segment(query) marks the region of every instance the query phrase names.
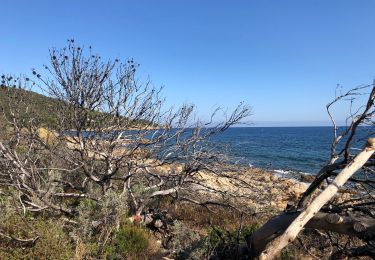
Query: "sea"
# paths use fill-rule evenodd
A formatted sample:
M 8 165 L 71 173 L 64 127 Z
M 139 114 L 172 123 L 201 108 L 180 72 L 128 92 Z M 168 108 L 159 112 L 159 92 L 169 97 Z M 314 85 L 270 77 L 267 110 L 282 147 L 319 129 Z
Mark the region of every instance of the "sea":
M 316 175 L 319 171 L 330 159 L 330 150 L 334 135 L 333 131 L 333 127 L 325 126 L 319 127 L 232 127 L 223 132 L 216 135 L 208 140 L 211 147 L 221 154 L 225 154 L 228 158 L 228 162 L 234 164 L 241 166 L 260 168 L 274 172 L 277 175 L 288 178 L 299 178 L 301 174 L 310 175 Z M 366 141 L 369 136 L 374 136 L 374 131 L 373 127 L 359 126 L 353 141 L 351 153 L 356 155 L 364 146 Z M 98 133 L 86 131 L 85 133 L 88 138 Z M 343 147 L 345 140 L 345 136 L 338 146 L 338 150 Z M 343 132 L 347 127 L 339 127 L 338 133 Z M 149 138 L 155 137 L 158 130 L 150 134 Z M 67 131 L 66 134 L 75 134 L 75 131 Z M 128 134 L 136 130 L 130 130 Z
M 314 175 L 327 163 L 330 158 L 330 148 L 333 138 L 333 127 L 235 127 L 228 129 L 213 139 L 218 148 L 227 154 L 233 163 L 246 166 L 267 169 L 285 177 L 293 177 L 301 173 L 305 174 Z M 364 127 L 360 127 L 353 146 L 353 153 L 357 153 L 364 146 L 368 130 Z M 345 127 L 340 127 L 339 131 L 345 130 Z

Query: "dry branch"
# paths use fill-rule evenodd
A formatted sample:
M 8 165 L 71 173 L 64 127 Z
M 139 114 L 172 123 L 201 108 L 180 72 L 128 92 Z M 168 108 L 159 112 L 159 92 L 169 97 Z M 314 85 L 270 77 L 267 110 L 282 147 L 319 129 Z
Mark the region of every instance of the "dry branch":
M 365 149 L 354 158 L 353 161 L 342 170 L 328 187 L 315 198 L 293 221 L 288 227 L 283 234 L 282 234 L 269 243 L 260 255 L 260 259 L 265 260 L 269 259 L 273 259 L 285 246 L 296 238 L 299 233 L 305 226 L 319 211 L 328 201 L 332 199 L 337 192 L 339 188 L 343 186 L 350 177 L 359 169 L 364 165 L 374 152 L 375 148 L 375 138 L 370 138 Z
M 307 223 L 304 228 L 307 229 L 317 229 L 323 231 L 330 231 L 342 234 L 359 237 L 360 238 L 375 239 L 375 219 L 368 217 L 362 217 L 342 216 L 332 213 L 325 213 L 319 212 L 311 219 Z M 265 250 L 267 244 L 277 237 L 281 233 L 285 232 L 292 222 L 299 216 L 300 212 L 284 212 L 269 221 L 252 235 L 247 242 L 249 247 L 254 255 L 258 255 Z M 356 226 L 360 224 L 366 228 L 358 232 Z

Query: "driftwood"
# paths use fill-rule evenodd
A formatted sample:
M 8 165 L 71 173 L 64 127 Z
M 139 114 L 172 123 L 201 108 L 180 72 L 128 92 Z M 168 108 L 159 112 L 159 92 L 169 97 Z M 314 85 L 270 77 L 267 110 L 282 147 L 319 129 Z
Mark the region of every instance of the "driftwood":
M 309 229 L 316 229 L 324 231 L 331 231 L 347 235 L 356 236 L 360 238 L 375 239 L 375 219 L 371 218 L 361 217 L 341 216 L 337 214 L 323 213 L 319 212 L 308 222 L 304 228 Z M 247 242 L 252 254 L 259 255 L 266 247 L 266 245 L 280 234 L 284 232 L 287 228 L 300 214 L 300 212 L 285 212 L 269 221 L 250 237 Z
M 365 149 L 354 158 L 336 177 L 332 183 L 323 191 L 302 211 L 295 213 L 298 215 L 290 222 L 284 222 L 287 226 L 277 232 L 270 234 L 273 239 L 270 239 L 271 243 L 268 243 L 260 255 L 259 259 L 272 259 L 286 246 L 297 237 L 299 233 L 306 225 L 320 210 L 325 204 L 333 198 L 338 191 L 340 187 L 342 187 L 352 175 L 364 165 L 374 152 L 375 144 L 375 138 L 370 138 Z M 350 228 L 356 231 L 363 232 L 367 229 L 367 225 L 359 223 L 353 223 Z M 330 221 L 341 221 L 340 216 L 335 218 L 330 218 Z M 257 252 L 259 249 L 254 248 Z
M 326 164 L 319 172 L 307 190 L 303 193 L 295 207 L 290 207 L 287 211 L 272 219 L 250 237 L 247 241 L 252 253 L 256 256 L 260 255 L 260 259 L 272 259 L 279 251 L 296 238 L 300 231 L 305 228 L 310 228 L 350 235 L 344 245 L 340 242 L 335 243 L 335 251 L 330 257 L 343 256 L 369 256 L 375 258 L 374 241 L 374 223 L 375 217 L 374 186 L 375 164 L 374 151 L 375 138 L 370 138 L 366 148 L 355 157 L 353 151 L 357 150 L 358 144 L 370 137 L 374 137 L 375 120 L 375 80 L 373 84 L 365 85 L 354 88 L 345 93 L 341 92 L 340 85 L 336 90 L 336 98 L 326 106 L 328 114 L 332 122 L 333 139 L 331 145 L 330 157 Z M 350 102 L 350 108 L 345 127 L 338 127 L 333 114 L 332 107 L 339 102 Z M 340 202 L 331 200 L 341 187 L 347 182 L 356 188 L 361 196 L 341 200 Z M 351 237 L 357 237 L 363 242 L 360 246 L 350 243 Z M 320 187 L 325 182 L 330 185 L 321 192 Z M 361 168 L 361 174 L 355 177 L 352 175 Z M 363 100 L 358 98 L 367 96 L 367 102 L 363 104 Z M 323 205 L 328 207 L 321 211 Z M 334 178 L 333 183 L 330 178 Z M 332 238 L 328 237 L 333 243 Z

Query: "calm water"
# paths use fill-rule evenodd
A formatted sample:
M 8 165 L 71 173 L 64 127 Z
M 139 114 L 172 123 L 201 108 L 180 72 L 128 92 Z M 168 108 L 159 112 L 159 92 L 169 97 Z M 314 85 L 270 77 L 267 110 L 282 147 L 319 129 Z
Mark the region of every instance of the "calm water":
M 284 171 L 302 172 L 316 174 L 320 169 L 329 159 L 330 144 L 332 140 L 332 127 L 245 127 L 243 128 L 230 128 L 219 136 L 215 137 L 215 141 L 223 147 L 227 147 L 227 151 L 237 163 L 275 170 Z M 356 145 L 360 148 L 363 144 L 363 140 Z
M 294 177 L 296 173 L 316 174 L 326 163 L 329 159 L 331 142 L 333 137 L 332 127 L 239 127 L 235 128 L 230 128 L 226 131 L 214 137 L 212 141 L 219 151 L 228 155 L 233 162 L 241 165 L 252 166 L 276 171 L 276 172 Z M 373 129 L 366 127 L 359 127 L 357 133 L 353 147 L 358 148 L 363 147 L 366 139 Z M 89 132 L 85 133 L 89 137 L 97 133 Z M 356 153 L 360 149 L 356 149 L 351 152 Z M 69 131 L 68 134 L 74 134 L 74 131 Z M 339 132 L 343 130 L 345 128 L 340 128 Z M 152 138 L 153 134 L 148 137 Z

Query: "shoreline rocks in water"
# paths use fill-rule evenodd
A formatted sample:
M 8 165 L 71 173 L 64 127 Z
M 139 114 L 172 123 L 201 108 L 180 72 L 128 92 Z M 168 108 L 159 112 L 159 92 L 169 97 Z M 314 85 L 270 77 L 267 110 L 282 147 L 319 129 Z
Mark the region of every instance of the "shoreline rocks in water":
M 188 192 L 194 191 L 197 201 L 214 199 L 215 200 L 222 200 L 224 204 L 229 202 L 239 208 L 246 209 L 253 212 L 265 212 L 271 210 L 281 211 L 286 209 L 288 204 L 293 206 L 309 186 L 309 182 L 313 181 L 314 176 L 300 174 L 301 178 L 293 178 L 289 175 L 283 176 L 278 176 L 278 174 L 271 171 L 253 167 L 241 167 L 231 172 L 230 170 L 222 172 L 218 174 L 211 172 L 203 171 L 197 172 L 196 181 L 191 184 L 191 189 L 187 189 Z M 182 171 L 182 166 L 177 164 L 171 165 L 156 166 L 156 170 L 165 175 L 172 170 L 177 172 Z M 342 190 L 338 195 L 336 199 L 347 199 L 347 195 L 341 196 L 341 194 L 350 192 Z
M 281 177 L 269 171 L 263 169 L 250 167 L 242 169 L 235 173 L 236 179 L 231 179 L 231 175 L 228 173 L 228 177 L 218 176 L 213 173 L 200 173 L 201 179 L 207 187 L 233 194 L 238 195 L 237 203 L 245 207 L 249 207 L 258 212 L 273 208 L 274 210 L 282 211 L 286 209 L 288 205 L 292 205 L 296 203 L 302 194 L 308 187 L 315 178 L 315 176 L 309 175 L 305 175 L 299 180 L 293 178 Z M 356 190 L 348 189 L 340 189 L 339 193 L 334 198 L 336 201 L 341 202 L 349 199 L 357 194 Z M 210 196 L 210 192 L 204 193 L 204 195 Z M 242 184 L 246 182 L 246 186 Z M 324 189 L 324 185 L 320 187 Z
M 272 208 L 280 211 L 285 209 L 289 203 L 294 203 L 307 188 L 308 184 L 292 179 L 280 177 L 269 171 L 257 168 L 246 168 L 236 172 L 234 180 L 228 172 L 228 177 L 218 176 L 212 173 L 203 172 L 199 174 L 201 179 L 208 188 L 220 190 L 231 194 L 238 195 L 238 204 L 251 207 L 257 212 Z M 206 194 L 204 191 L 200 190 L 200 192 Z M 242 184 L 246 182 L 246 186 Z M 206 195 L 210 195 L 208 191 Z
M 307 174 L 305 174 L 301 173 L 300 177 L 300 181 L 308 183 L 312 183 L 315 179 L 315 176 Z

